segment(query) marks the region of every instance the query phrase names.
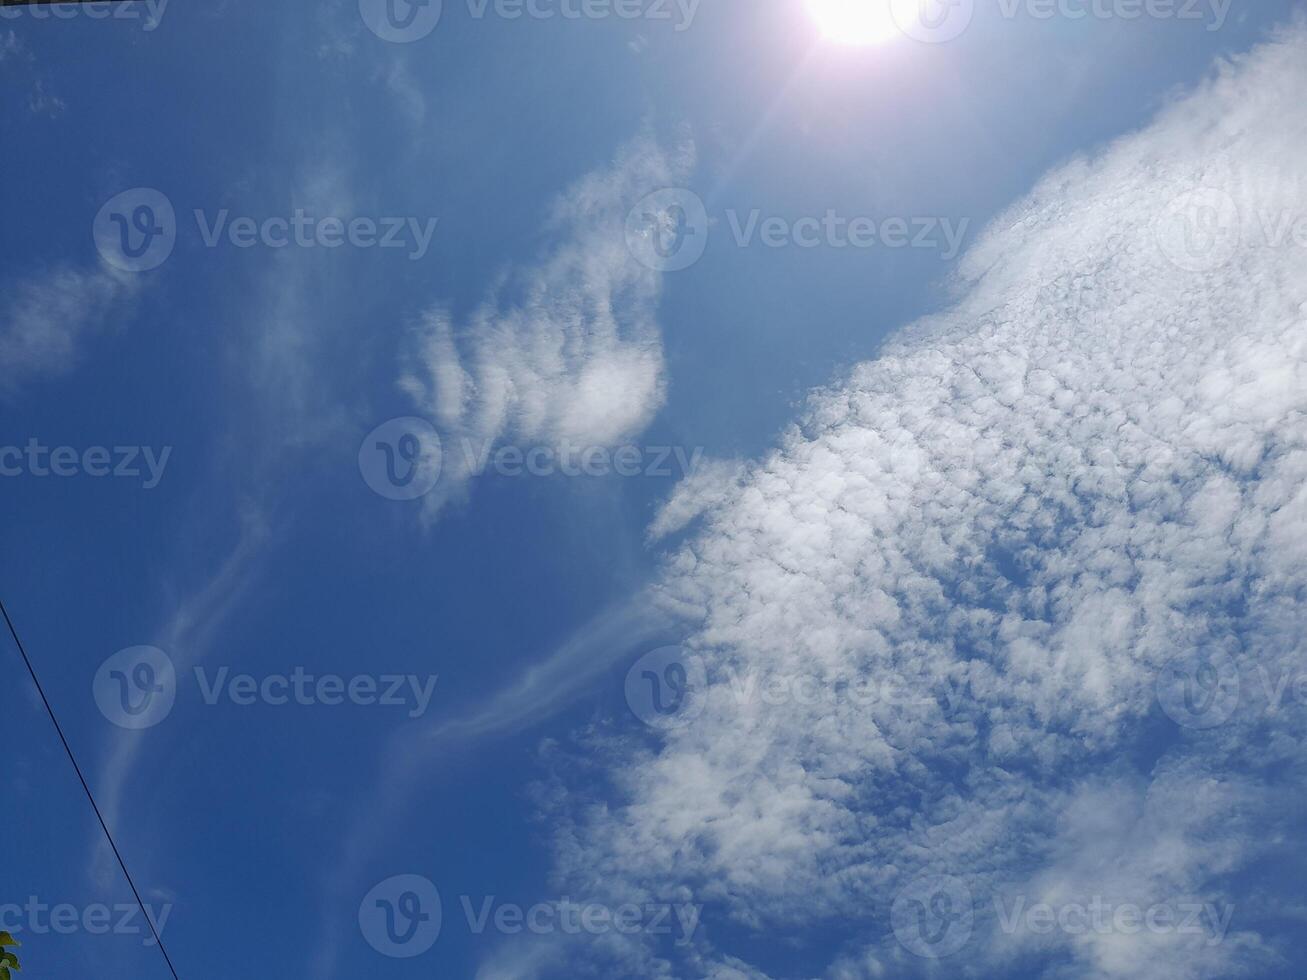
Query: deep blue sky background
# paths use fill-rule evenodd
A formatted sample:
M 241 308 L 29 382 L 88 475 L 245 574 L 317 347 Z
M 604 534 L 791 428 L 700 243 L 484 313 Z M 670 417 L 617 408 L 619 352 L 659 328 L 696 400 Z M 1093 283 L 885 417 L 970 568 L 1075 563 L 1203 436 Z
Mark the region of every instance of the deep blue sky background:
M 425 533 L 415 507 L 377 498 L 359 478 L 354 455 L 370 425 L 412 409 L 394 385 L 405 322 L 436 301 L 464 314 L 483 299 L 500 270 L 540 254 L 550 200 L 648 124 L 662 133 L 686 126 L 700 148 L 695 186 L 718 216 L 726 207 L 780 214 L 948 215 L 980 227 L 1052 165 L 1142 124 L 1173 89 L 1200 79 L 1217 55 L 1245 50 L 1296 7 L 1288 0 L 1237 2 L 1223 31 L 1176 23 L 1002 23 L 982 14 L 969 34 L 949 45 L 843 49 L 820 44 L 799 0 L 705 2 L 690 31 L 615 22 L 474 21 L 454 2 L 434 35 L 407 48 L 386 45 L 358 29 L 352 5 L 172 2 L 155 32 L 128 21 L 0 21 L 29 55 L 0 62 L 3 291 L 58 265 L 94 267 L 91 220 L 110 195 L 141 184 L 167 193 L 183 227 L 174 257 L 144 280 L 135 302 L 85 341 L 72 371 L 27 383 L 0 402 L 0 444 L 174 446 L 163 483 L 148 493 L 130 480 L 4 478 L 0 587 L 94 788 L 112 746 L 127 738 L 142 743 L 114 831 L 149 900 L 176 903 L 164 936 L 182 975 L 306 976 L 322 932 L 322 886 L 352 812 L 405 719 L 398 709 L 206 706 L 187 684 L 170 720 L 138 736 L 112 729 L 95 709 L 90 682 L 102 659 L 124 646 L 159 643 L 180 602 L 206 584 L 238 544 L 243 513 L 265 513 L 268 527 L 211 639 L 206 663 L 243 671 L 439 673 L 433 712 L 453 714 L 499 687 L 652 574 L 659 556 L 643 546 L 644 529 L 669 480 L 485 479 Z M 671 385 L 668 403 L 642 442 L 698 447 L 715 456 L 757 455 L 792 417 L 804 392 L 875 352 L 888 331 L 947 302 L 949 265 L 928 251 L 735 248 L 722 222 L 702 262 L 668 278 L 661 313 Z M 538 743 L 620 703 L 620 670 L 568 711 L 515 737 L 473 744 L 432 771 L 358 892 L 399 871 L 427 874 L 450 896 L 491 894 L 527 904 L 547 897 L 548 856 L 526 795 Z M 93 882 L 94 820 L 13 651 L 0 658 L 4 792 L 0 901 L 128 902 L 120 876 Z M 201 248 L 190 209 L 284 215 L 317 168 L 334 171 L 361 214 L 440 216 L 433 247 L 421 263 L 385 251 L 300 255 Z M 127 937 L 25 937 L 26 976 L 162 977 L 157 954 Z M 493 940 L 469 936 L 447 896 L 445 931 L 431 957 L 383 962 L 359 938 L 352 907 L 342 911 L 339 976 L 471 976 Z M 294 310 L 305 340 L 301 400 L 251 366 L 288 267 L 309 281 Z M 426 103 L 416 123 L 383 79 L 398 61 Z M 55 114 L 32 111 L 28 96 L 36 84 L 67 104 Z M 344 34 L 353 53 L 323 56 L 322 45 Z

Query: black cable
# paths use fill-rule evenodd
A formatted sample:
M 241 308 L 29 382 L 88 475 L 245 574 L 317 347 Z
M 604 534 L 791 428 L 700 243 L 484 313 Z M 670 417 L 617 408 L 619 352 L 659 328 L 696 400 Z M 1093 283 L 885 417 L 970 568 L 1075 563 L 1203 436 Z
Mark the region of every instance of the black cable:
M 32 664 L 4 604 L 0 598 L 0 612 L 18 649 L 47 712 L 113 852 L 138 904 L 174 980 L 179 980 L 177 973 L 131 876 L 79 766 L 76 759 L 35 672 Z

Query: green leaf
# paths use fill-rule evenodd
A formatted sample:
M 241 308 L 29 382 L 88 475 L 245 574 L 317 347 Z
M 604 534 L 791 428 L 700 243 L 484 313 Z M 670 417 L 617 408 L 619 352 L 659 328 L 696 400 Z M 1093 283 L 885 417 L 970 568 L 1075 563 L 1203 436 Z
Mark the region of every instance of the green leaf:
M 0 965 L 0 980 L 11 980 L 11 975 L 9 967 L 7 966 Z
M 8 952 L 0 953 L 0 965 L 7 965 L 17 970 L 21 970 L 18 960 L 15 954 Z
M 22 945 L 7 931 L 0 931 L 0 947 L 9 946 L 13 946 L 17 947 Z

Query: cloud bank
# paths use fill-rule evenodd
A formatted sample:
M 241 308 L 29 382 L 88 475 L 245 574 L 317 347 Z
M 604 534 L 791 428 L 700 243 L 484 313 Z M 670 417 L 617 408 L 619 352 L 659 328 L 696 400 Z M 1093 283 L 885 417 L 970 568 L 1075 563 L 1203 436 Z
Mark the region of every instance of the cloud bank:
M 909 327 L 882 355 L 816 395 L 768 457 L 685 483 L 654 524 L 655 534 L 690 533 L 668 558 L 661 601 L 703 622 L 686 643 L 705 661 L 709 682 L 694 720 L 662 733 L 588 734 L 573 753 L 556 752 L 549 810 L 557 820 L 557 886 L 574 897 L 704 902 L 704 925 L 688 948 L 629 940 L 619 951 L 590 948 L 594 970 L 630 969 L 647 976 L 754 978 L 780 949 L 796 974 L 842 978 L 944 974 L 1183 978 L 1254 976 L 1282 961 L 1292 940 L 1277 923 L 1274 875 L 1250 888 L 1238 875 L 1262 859 L 1297 868 L 1287 815 L 1301 795 L 1305 704 L 1270 704 L 1278 682 L 1307 668 L 1307 246 L 1290 231 L 1307 213 L 1306 33 L 1298 27 L 1228 65 L 1141 131 L 1059 169 L 996 221 L 964 261 L 962 296 L 950 311 Z M 562 401 L 511 394 L 526 313 L 476 361 L 477 399 L 447 385 L 446 415 L 498 434 L 513 416 L 527 429 L 568 428 Z M 1049 930 L 1012 914 L 1014 903 L 1089 904 L 1095 897 L 1111 906 L 1234 906 L 1221 935 L 1164 929 Z M 958 950 L 934 960 L 905 939 L 892 910 L 918 883 L 943 878 L 970 894 L 974 917 Z M 1236 695 L 1220 725 L 1176 722 L 1224 669 Z M 1169 712 L 1167 677 L 1197 656 L 1196 681 Z M 645 351 L 617 359 L 645 392 L 657 391 Z M 850 678 L 886 680 L 885 697 L 855 699 L 842 685 Z M 559 367 L 560 390 L 576 392 L 580 372 Z M 568 335 L 546 315 L 545 338 Z

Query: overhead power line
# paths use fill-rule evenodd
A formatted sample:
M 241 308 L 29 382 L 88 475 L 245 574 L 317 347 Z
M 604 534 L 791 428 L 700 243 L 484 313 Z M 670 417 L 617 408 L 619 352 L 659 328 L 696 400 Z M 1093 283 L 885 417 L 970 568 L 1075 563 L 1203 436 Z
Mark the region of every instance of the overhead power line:
M 0 611 L 44 706 L 107 840 L 139 906 L 160 951 L 174 980 L 179 980 L 177 972 L 150 915 L 147 910 L 134 881 L 104 819 L 66 737 L 40 682 L 29 657 L 2 599 L 0 599 Z M 0 5 L 10 5 L 28 0 L 0 0 Z

